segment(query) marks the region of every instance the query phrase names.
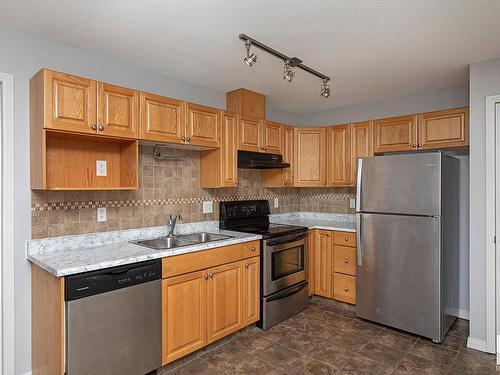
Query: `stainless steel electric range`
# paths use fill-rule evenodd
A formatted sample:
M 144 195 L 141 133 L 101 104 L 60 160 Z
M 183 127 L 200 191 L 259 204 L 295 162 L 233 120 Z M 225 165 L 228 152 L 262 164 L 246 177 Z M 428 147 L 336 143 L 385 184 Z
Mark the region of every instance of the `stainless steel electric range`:
M 252 200 L 250 201 L 232 201 L 220 203 L 220 217 L 219 228 L 224 229 L 262 235 L 261 246 L 261 319 L 256 325 L 263 329 L 267 329 L 308 307 L 308 294 L 307 271 L 308 256 L 307 243 L 308 227 L 269 223 L 270 206 L 268 200 Z

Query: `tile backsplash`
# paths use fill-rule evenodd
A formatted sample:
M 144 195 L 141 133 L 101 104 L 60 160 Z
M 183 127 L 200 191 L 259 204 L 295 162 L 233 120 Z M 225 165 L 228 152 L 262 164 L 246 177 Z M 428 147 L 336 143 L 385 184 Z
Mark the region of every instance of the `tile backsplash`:
M 209 220 L 218 220 L 219 202 L 225 200 L 248 199 L 270 199 L 272 213 L 281 213 L 299 211 L 354 213 L 349 207 L 349 198 L 354 198 L 355 192 L 352 188 L 268 188 L 262 186 L 259 170 L 239 169 L 238 176 L 240 183 L 237 188 L 205 189 L 199 187 L 200 151 L 177 149 L 167 149 L 172 158 L 165 160 L 158 160 L 154 157 L 150 146 L 140 146 L 140 189 L 132 191 L 32 191 L 32 238 L 39 238 L 163 225 L 167 223 L 169 214 L 181 213 L 185 222 Z M 107 207 L 107 221 L 97 222 L 96 207 Z M 202 214 L 202 202 L 208 200 L 213 200 L 213 213 Z M 278 198 L 279 208 L 273 208 L 274 198 Z

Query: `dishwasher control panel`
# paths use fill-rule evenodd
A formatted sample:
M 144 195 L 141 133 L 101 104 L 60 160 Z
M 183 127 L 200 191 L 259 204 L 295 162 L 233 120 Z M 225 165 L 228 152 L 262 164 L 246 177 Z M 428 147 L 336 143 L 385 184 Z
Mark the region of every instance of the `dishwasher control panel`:
M 103 293 L 152 281 L 161 279 L 162 275 L 161 270 L 161 259 L 149 261 L 120 266 L 87 272 L 69 276 L 65 280 L 65 300 L 68 301 Z

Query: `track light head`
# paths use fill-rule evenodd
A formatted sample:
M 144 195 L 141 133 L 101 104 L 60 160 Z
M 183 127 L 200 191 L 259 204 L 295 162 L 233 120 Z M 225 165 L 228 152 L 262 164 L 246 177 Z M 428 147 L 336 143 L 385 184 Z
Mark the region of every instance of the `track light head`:
M 285 60 L 284 62 L 283 79 L 288 80 L 286 81 L 291 82 L 295 74 L 295 72 L 293 71 L 289 60 Z
M 254 53 L 250 54 L 251 41 L 247 41 L 245 42 L 246 52 L 246 57 L 244 58 L 244 62 L 250 67 L 252 67 L 253 64 L 257 62 L 257 57 Z
M 321 96 L 328 98 L 330 95 L 330 89 L 327 78 L 326 80 L 325 78 L 324 80 L 322 80 L 320 92 Z

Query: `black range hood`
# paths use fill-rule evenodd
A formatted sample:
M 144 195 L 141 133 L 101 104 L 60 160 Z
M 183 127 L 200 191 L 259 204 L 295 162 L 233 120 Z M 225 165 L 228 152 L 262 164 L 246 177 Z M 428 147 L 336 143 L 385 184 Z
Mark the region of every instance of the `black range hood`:
M 261 153 L 257 152 L 242 151 L 238 151 L 238 168 L 251 169 L 267 169 L 286 168 L 290 167 L 290 164 L 284 163 L 282 155 Z

